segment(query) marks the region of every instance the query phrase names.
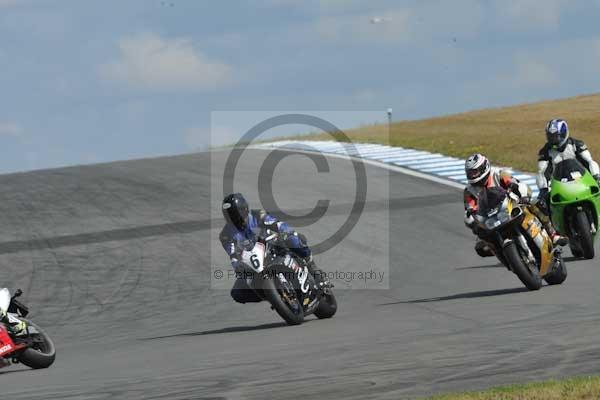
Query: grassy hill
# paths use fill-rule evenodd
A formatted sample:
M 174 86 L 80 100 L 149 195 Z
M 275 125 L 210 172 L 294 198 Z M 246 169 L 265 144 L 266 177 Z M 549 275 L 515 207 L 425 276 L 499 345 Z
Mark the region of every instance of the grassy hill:
M 569 379 L 557 381 L 551 381 L 494 388 L 486 391 L 458 394 L 452 394 L 436 396 L 426 399 L 429 400 L 585 400 L 598 399 L 600 395 L 600 378 L 596 377 L 578 377 Z
M 562 118 L 568 121 L 572 135 L 583 140 L 587 143 L 596 159 L 600 159 L 600 94 L 595 94 L 550 101 L 474 111 L 422 120 L 394 122 L 389 137 L 387 125 L 374 125 L 357 128 L 346 132 L 352 141 L 380 143 L 432 151 L 460 157 L 465 157 L 474 152 L 485 153 L 493 162 L 529 171 L 535 171 L 538 151 L 545 141 L 544 127 L 547 121 L 552 118 Z M 311 135 L 311 138 L 331 139 L 330 135 Z

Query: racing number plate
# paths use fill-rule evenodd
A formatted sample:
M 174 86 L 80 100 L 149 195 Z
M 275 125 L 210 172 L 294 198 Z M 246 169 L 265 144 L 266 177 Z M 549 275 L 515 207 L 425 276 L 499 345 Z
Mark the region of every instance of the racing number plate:
M 257 242 L 254 247 L 251 251 L 243 251 L 242 256 L 242 261 L 246 264 L 250 266 L 255 272 L 260 272 L 264 269 L 265 247 L 264 243 Z

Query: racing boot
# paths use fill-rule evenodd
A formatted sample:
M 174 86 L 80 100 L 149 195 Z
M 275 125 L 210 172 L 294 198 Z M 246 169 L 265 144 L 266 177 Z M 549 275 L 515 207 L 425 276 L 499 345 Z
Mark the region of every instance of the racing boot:
M 568 244 L 568 238 L 559 234 L 555 229 L 550 219 L 539 206 L 535 205 L 531 205 L 529 208 L 536 216 L 540 221 L 549 235 L 552 241 L 554 246 L 564 246 Z
M 492 257 L 495 255 L 492 246 L 491 246 L 486 242 L 482 240 L 478 239 L 475 245 L 475 250 L 480 257 Z
M 313 277 L 317 286 L 322 289 L 327 288 L 332 288 L 333 286 L 329 281 L 326 274 L 316 266 L 316 264 L 312 258 L 312 254 L 310 257 L 302 258 L 302 262 L 304 266 L 306 266 L 309 272 Z
M 555 229 L 552 224 L 548 218 L 547 222 L 542 221 L 544 227 L 548 233 L 551 238 L 554 247 L 555 246 L 566 246 L 568 243 L 568 238 L 559 234 L 558 233 Z
M 554 232 L 551 236 L 553 243 L 554 246 L 566 246 L 568 243 L 568 238 L 564 236 L 559 235 L 557 232 Z

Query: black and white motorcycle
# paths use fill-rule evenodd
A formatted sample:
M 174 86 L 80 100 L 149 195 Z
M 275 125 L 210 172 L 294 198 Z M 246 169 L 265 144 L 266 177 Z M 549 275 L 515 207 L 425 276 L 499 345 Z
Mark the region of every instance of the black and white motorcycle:
M 251 287 L 261 299 L 267 300 L 279 315 L 290 325 L 297 325 L 302 323 L 305 316 L 313 314 L 320 319 L 333 317 L 337 310 L 337 302 L 331 289 L 332 285 L 323 277 L 316 279 L 309 271 L 307 266 L 302 266 L 285 246 L 278 245 L 279 234 L 273 233 L 265 238 L 259 238 L 252 249 L 243 251 L 241 260 L 247 268 L 242 273 Z M 321 272 L 316 270 L 315 274 Z

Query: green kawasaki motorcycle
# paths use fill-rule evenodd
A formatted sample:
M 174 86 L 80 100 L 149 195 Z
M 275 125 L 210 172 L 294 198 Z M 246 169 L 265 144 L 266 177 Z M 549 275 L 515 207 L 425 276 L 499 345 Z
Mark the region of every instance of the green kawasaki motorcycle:
M 571 250 L 574 256 L 589 259 L 594 258 L 594 242 L 597 231 L 598 219 L 600 212 L 600 189 L 597 182 L 583 165 L 575 159 L 569 159 L 556 164 L 553 169 L 550 196 L 550 205 L 552 221 L 558 231 L 569 238 Z

